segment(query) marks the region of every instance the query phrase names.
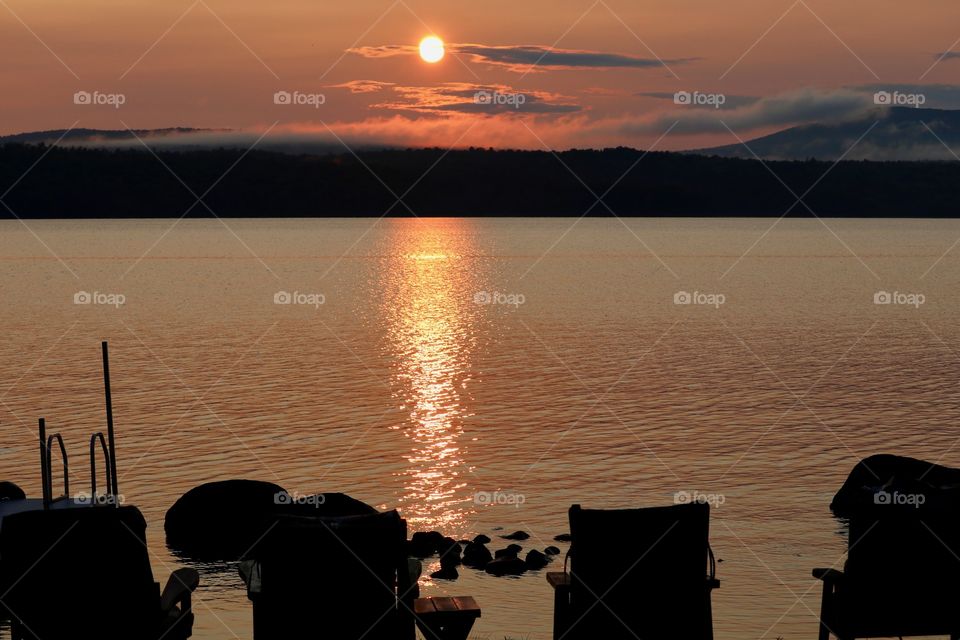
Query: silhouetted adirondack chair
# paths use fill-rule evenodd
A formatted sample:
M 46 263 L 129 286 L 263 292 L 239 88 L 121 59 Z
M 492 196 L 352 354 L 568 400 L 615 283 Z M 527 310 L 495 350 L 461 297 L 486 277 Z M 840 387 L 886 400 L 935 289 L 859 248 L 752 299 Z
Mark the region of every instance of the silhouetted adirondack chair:
M 404 640 L 414 638 L 413 600 L 417 597 L 416 582 L 410 579 L 406 549 L 406 523 L 395 510 L 379 514 L 330 518 L 280 517 L 251 552 L 252 560 L 241 564 L 240 571 L 247 585 L 249 598 L 253 604 L 254 637 L 260 639 L 326 637 L 342 640 Z
M 547 573 L 547 581 L 555 589 L 554 638 L 568 640 L 603 638 L 621 638 L 707 640 L 712 638 L 711 590 L 718 587 L 712 553 L 709 547 L 709 504 L 689 504 L 675 506 L 626 510 L 588 510 L 574 504 L 569 513 L 572 542 L 569 558 L 572 564 L 570 572 Z
M 162 594 L 159 583 L 154 581 L 145 540 L 146 522 L 137 507 L 71 507 L 65 501 L 60 508 L 33 508 L 3 516 L 0 530 L 0 594 L 11 615 L 13 640 L 73 640 L 80 638 L 103 640 L 176 640 L 190 637 L 192 630 L 191 592 L 198 586 L 199 576 L 194 569 L 180 569 L 172 573 Z
M 889 513 L 854 516 L 850 522 L 847 560 L 843 571 L 832 569 L 813 569 L 813 576 L 823 581 L 819 639 L 826 640 L 832 634 L 843 640 L 878 637 L 950 635 L 953 640 L 960 639 L 960 528 L 955 517 L 923 513 L 911 508 L 904 509 L 882 506 Z

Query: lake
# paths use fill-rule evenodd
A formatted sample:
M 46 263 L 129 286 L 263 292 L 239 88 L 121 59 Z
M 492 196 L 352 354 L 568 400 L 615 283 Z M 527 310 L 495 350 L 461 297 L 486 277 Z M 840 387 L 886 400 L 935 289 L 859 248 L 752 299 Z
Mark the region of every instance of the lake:
M 960 330 L 957 325 L 960 220 L 576 219 L 503 219 L 27 221 L 0 222 L 4 339 L 0 344 L 0 475 L 38 496 L 36 418 L 63 434 L 72 457 L 73 491 L 88 488 L 87 438 L 104 427 L 99 340 L 110 340 L 120 492 L 147 516 L 149 547 L 158 581 L 181 563 L 164 545 L 163 514 L 183 492 L 205 481 L 242 477 L 272 481 L 301 494 L 342 491 L 381 508 L 398 508 L 412 531 L 437 529 L 455 538 L 528 531 L 525 549 L 555 544 L 571 504 L 609 508 L 673 504 L 678 494 L 712 501 L 711 538 L 722 586 L 713 596 L 717 640 L 814 637 L 821 590 L 810 569 L 841 565 L 846 544 L 841 523 L 827 509 L 833 494 L 859 458 L 886 451 L 960 467 Z M 484 611 L 474 631 L 479 637 L 549 639 L 553 604 L 542 571 L 504 579 L 464 569 L 456 584 L 422 579 L 423 594 L 474 594 Z M 195 599 L 195 639 L 250 637 L 252 611 L 235 568 L 209 565 Z M 625 530 L 610 537 L 611 558 L 632 540 Z

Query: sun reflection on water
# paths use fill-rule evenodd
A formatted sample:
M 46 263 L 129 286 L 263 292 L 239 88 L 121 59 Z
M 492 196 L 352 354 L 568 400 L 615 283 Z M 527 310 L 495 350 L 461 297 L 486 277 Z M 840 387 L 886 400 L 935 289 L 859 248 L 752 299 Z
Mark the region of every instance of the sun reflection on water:
M 462 233 L 463 220 L 423 220 L 414 234 L 407 225 L 390 238 L 400 245 L 391 248 L 389 279 L 385 286 L 383 317 L 388 319 L 387 332 L 395 358 L 394 383 L 409 417 L 399 428 L 411 442 L 406 454 L 404 492 L 399 506 L 413 530 L 435 529 L 454 534 L 465 525 L 467 514 L 466 476 L 468 466 L 463 424 L 469 416 L 465 407 L 469 377 L 469 362 L 475 339 L 470 318 L 471 283 L 477 276 L 464 259 L 468 234 Z

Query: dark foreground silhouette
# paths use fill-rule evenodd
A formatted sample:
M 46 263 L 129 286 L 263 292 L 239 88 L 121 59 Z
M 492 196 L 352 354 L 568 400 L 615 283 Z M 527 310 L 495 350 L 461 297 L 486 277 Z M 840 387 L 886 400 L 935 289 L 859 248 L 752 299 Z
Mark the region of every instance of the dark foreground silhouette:
M 83 637 L 99 640 L 179 640 L 191 636 L 193 621 L 191 594 L 200 581 L 197 572 L 189 567 L 173 571 L 162 592 L 152 573 L 145 537 L 146 522 L 137 507 L 68 507 L 64 508 L 34 509 L 3 516 L 0 540 L 0 593 L 12 619 L 13 640 L 64 640 Z
M 960 470 L 906 457 L 890 455 L 876 455 L 864 459 L 855 466 L 830 505 L 835 514 L 849 521 L 848 553 L 842 571 L 832 567 L 815 569 L 812 575 L 823 582 L 819 639 L 827 640 L 831 634 L 844 640 L 872 637 L 948 635 L 955 640 L 960 638 L 960 583 L 956 580 L 960 572 Z
M 561 551 L 556 546 L 519 555 L 530 535 L 522 530 L 498 535 L 508 546 L 490 553 L 491 537 L 481 534 L 468 541 L 456 541 L 438 532 L 416 532 L 408 539 L 407 524 L 396 511 L 382 512 L 344 494 L 290 495 L 273 483 L 235 480 L 203 484 L 183 495 L 167 513 L 167 538 L 189 562 L 201 556 L 223 560 L 242 555 L 238 568 L 252 606 L 255 639 L 326 636 L 354 640 L 413 640 L 416 626 L 430 640 L 465 640 L 482 609 L 472 596 L 419 597 L 420 559 L 439 555 L 441 569 L 432 578 L 455 581 L 460 565 L 501 577 L 543 570 Z M 0 482 L 0 584 L 4 607 L 0 616 L 12 620 L 13 640 L 64 640 L 81 637 L 115 640 L 183 639 L 191 636 L 193 621 L 191 595 L 200 582 L 198 572 L 189 567 L 173 571 L 163 591 L 153 577 L 145 539 L 146 522 L 137 507 L 86 503 L 69 497 L 68 478 L 64 472 L 64 497 L 52 497 L 51 444 L 62 443 L 57 433 L 46 438 L 44 420 L 40 420 L 42 499 L 28 497 L 12 483 Z M 900 456 L 882 455 L 865 459 L 854 467 L 830 507 L 848 523 L 849 546 L 844 566 L 813 569 L 813 577 L 823 582 L 819 640 L 940 635 L 960 640 L 960 585 L 960 525 L 955 498 L 960 470 Z M 562 570 L 545 574 L 554 593 L 554 639 L 622 638 L 711 640 L 713 634 L 711 592 L 720 586 L 709 541 L 709 505 L 695 504 L 620 510 L 569 509 L 570 533 L 554 537 L 571 545 Z M 107 496 L 117 497 L 114 447 L 104 445 Z M 630 541 L 610 554 L 611 535 Z M 105 375 L 110 416 L 109 380 Z
M 908 457 L 883 454 L 868 457 L 858 463 L 851 472 L 831 503 L 830 508 L 837 515 L 843 517 L 889 515 L 894 508 L 908 515 L 912 513 L 960 515 L 960 470 Z
M 676 506 L 623 510 L 593 510 L 574 505 L 569 513 L 572 542 L 570 554 L 571 572 L 547 574 L 548 583 L 554 588 L 554 638 L 576 640 L 636 637 L 653 640 L 680 638 L 691 640 L 709 640 L 713 639 L 711 591 L 719 586 L 709 545 L 709 505 L 696 503 Z M 609 537 L 613 531 L 626 536 L 630 543 L 619 551 L 617 563 L 609 560 Z
M 66 640 L 76 638 L 95 638 L 99 640 L 182 640 L 192 635 L 193 615 L 191 594 L 199 585 L 199 574 L 191 567 L 174 570 L 161 593 L 159 582 L 154 582 L 146 540 L 146 520 L 135 506 L 123 506 L 117 483 L 115 442 L 107 342 L 101 344 L 108 434 L 94 433 L 89 442 L 91 494 L 71 496 L 67 448 L 59 432 L 47 436 L 45 417 L 38 420 L 42 498 L 29 498 L 14 484 L 0 481 L 0 616 L 11 620 L 12 640 Z M 54 496 L 52 463 L 55 443 L 59 446 L 62 469 L 63 495 Z M 106 493 L 97 493 L 97 443 L 101 448 Z
M 0 188 L 16 185 L 3 200 L 21 218 L 211 217 L 211 211 L 221 217 L 456 216 L 705 216 L 839 216 L 862 217 L 954 217 L 960 193 L 960 162 L 839 162 L 802 161 L 761 163 L 755 160 L 640 151 L 626 148 L 561 152 L 427 149 L 371 151 L 322 155 L 297 155 L 255 150 L 244 156 L 244 150 L 157 151 L 158 158 L 143 150 L 67 149 L 17 144 L 0 145 Z M 3 216 L 13 217 L 8 209 L 0 209 Z M 802 204 L 796 200 L 809 190 Z
M 194 488 L 179 498 L 166 514 L 164 525 L 168 546 L 177 554 L 200 561 L 234 560 L 250 553 L 280 515 L 298 515 L 308 517 L 332 517 L 378 513 L 375 508 L 341 493 L 332 493 L 303 496 L 290 493 L 278 485 L 268 482 L 239 479 L 207 483 Z

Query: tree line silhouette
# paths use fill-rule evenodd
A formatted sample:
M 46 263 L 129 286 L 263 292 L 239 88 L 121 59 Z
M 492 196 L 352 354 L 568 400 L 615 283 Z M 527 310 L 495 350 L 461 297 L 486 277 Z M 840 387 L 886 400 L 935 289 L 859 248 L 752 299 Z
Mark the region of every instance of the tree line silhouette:
M 628 148 L 560 152 L 481 149 L 447 150 L 435 148 L 382 150 L 320 155 L 296 155 L 270 151 L 228 149 L 147 151 L 49 147 L 41 145 L 7 144 L 0 147 L 0 193 L 13 186 L 3 201 L 21 218 L 61 218 L 210 217 L 211 211 L 220 217 L 427 216 L 783 216 L 886 217 L 956 217 L 960 183 L 960 162 L 774 161 L 712 157 L 669 152 L 644 152 Z

